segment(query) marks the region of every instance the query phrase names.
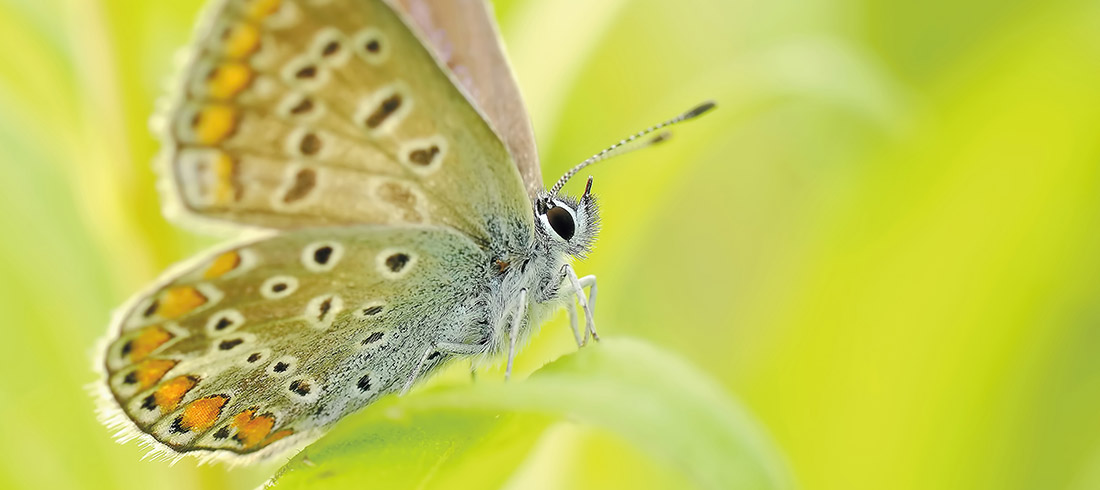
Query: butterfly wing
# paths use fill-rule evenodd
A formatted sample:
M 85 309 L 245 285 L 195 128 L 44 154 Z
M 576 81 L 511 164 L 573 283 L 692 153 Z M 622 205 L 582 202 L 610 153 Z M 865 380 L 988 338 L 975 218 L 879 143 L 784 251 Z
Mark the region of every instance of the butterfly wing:
M 115 316 L 102 362 L 106 412 L 125 435 L 151 437 L 167 455 L 195 452 L 215 457 L 263 457 L 315 436 L 338 419 L 383 395 L 400 388 L 433 341 L 476 342 L 479 336 L 468 331 L 478 324 L 478 287 L 490 262 L 468 237 L 447 228 L 364 226 L 289 231 L 256 241 L 240 243 L 184 264 L 165 275 L 155 289 L 137 296 Z M 442 354 L 429 357 L 428 371 L 446 358 Z
M 162 159 L 166 202 L 190 215 L 261 227 L 287 229 L 314 226 L 366 223 L 387 224 L 444 224 L 481 239 L 487 236 L 494 215 L 530 223 L 530 206 L 523 183 L 506 147 L 429 51 L 401 15 L 382 0 L 227 0 L 216 5 L 208 22 L 203 23 L 181 87 L 164 121 L 165 154 Z
M 519 89 L 504 52 L 503 46 L 488 4 L 482 0 L 397 0 L 397 4 L 424 33 L 440 59 L 444 60 L 475 104 L 486 117 L 511 154 L 532 198 L 543 186 L 533 130 Z

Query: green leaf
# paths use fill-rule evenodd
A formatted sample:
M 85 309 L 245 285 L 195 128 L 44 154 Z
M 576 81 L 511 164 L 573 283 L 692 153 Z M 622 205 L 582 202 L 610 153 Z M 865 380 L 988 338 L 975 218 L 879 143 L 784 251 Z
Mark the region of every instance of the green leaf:
M 272 480 L 278 489 L 305 488 L 453 488 L 457 487 L 490 488 L 506 485 L 556 422 L 607 431 L 622 439 L 686 485 L 702 488 L 785 489 L 794 485 L 780 457 L 754 420 L 712 380 L 680 358 L 637 340 L 615 339 L 582 349 L 547 365 L 522 382 L 505 383 L 482 379 L 470 385 L 426 389 L 403 398 L 389 397 L 338 424 L 335 429 L 291 460 Z

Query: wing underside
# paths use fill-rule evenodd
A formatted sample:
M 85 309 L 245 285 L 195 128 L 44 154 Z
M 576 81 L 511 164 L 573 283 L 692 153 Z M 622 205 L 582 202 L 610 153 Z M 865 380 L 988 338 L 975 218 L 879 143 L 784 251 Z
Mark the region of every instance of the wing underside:
M 478 279 L 484 277 L 487 260 L 469 239 L 451 230 L 368 226 L 284 232 L 259 241 L 240 243 L 201 257 L 169 272 L 154 289 L 135 297 L 114 320 L 101 366 L 109 393 L 107 405 L 118 426 L 149 435 L 155 443 L 176 453 L 212 451 L 214 455 L 239 456 L 273 454 L 295 442 L 310 438 L 341 417 L 400 387 L 433 340 L 463 341 L 480 314 L 476 304 Z M 430 359 L 428 370 L 446 358 L 439 354 Z
M 209 21 L 203 23 L 181 85 L 161 126 L 166 146 L 162 161 L 167 200 L 189 215 L 252 226 L 283 229 L 357 223 L 446 225 L 482 239 L 488 234 L 487 216 L 502 215 L 529 221 L 529 205 L 520 174 L 503 142 L 470 102 L 403 17 L 382 1 L 228 0 L 215 6 Z

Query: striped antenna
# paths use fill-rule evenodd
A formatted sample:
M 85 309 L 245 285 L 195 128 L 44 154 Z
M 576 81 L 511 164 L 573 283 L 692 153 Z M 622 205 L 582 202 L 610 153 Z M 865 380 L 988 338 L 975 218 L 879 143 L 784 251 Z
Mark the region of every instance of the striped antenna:
M 552 198 L 559 192 L 566 182 L 581 170 L 595 163 L 656 144 L 666 140 L 670 137 L 670 133 L 662 132 L 652 137 L 643 139 L 647 135 L 664 128 L 699 116 L 715 107 L 715 102 L 707 101 L 684 113 L 674 118 L 634 134 L 605 149 L 575 166 L 563 175 L 548 192 L 548 197 Z

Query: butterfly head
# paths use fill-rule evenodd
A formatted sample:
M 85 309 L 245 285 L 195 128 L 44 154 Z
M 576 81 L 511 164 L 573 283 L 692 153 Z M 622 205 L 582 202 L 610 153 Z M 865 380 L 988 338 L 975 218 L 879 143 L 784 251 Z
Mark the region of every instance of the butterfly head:
M 589 253 L 599 230 L 599 214 L 597 202 L 591 191 L 593 178 L 589 177 L 583 194 L 578 198 L 562 194 L 541 193 L 535 200 L 535 208 L 536 228 L 539 235 L 543 239 L 550 249 L 581 258 Z
M 535 200 L 535 214 L 539 235 L 551 249 L 566 253 L 582 259 L 590 251 L 599 229 L 599 214 L 595 198 L 591 195 L 592 177 L 588 179 L 584 192 L 579 199 L 559 193 L 567 182 L 585 167 L 610 158 L 666 141 L 670 137 L 668 132 L 653 133 L 669 126 L 698 117 L 714 108 L 715 102 L 707 101 L 672 119 L 634 134 L 614 144 L 570 169 L 547 191 L 540 193 Z

